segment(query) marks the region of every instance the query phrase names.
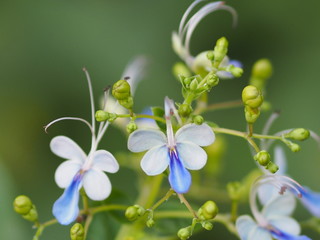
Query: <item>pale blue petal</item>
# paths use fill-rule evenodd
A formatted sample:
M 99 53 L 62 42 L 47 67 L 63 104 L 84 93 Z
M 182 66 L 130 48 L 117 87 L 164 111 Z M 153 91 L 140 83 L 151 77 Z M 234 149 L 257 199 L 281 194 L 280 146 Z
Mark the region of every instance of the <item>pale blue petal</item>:
M 151 149 L 145 154 L 141 161 L 141 167 L 142 169 L 147 175 L 152 176 L 157 175 L 165 171 L 169 164 L 170 160 L 167 146 L 165 145 L 161 145 L 163 146 L 158 146 Z
M 198 170 L 204 167 L 207 161 L 207 155 L 205 151 L 202 148 L 195 144 L 191 142 L 181 142 L 177 144 L 177 149 L 180 159 L 185 167 L 186 168 L 192 170 Z
M 276 239 L 279 240 L 312 240 L 312 239 L 308 237 L 303 235 L 304 236 L 299 236 L 290 234 L 286 232 L 283 232 L 277 229 L 275 231 L 271 231 L 272 236 Z
M 171 152 L 170 155 L 170 162 L 169 166 L 170 168 L 169 181 L 171 186 L 174 191 L 181 194 L 184 193 L 188 192 L 189 189 L 191 185 L 191 176 L 189 172 L 187 171 L 176 152 Z
M 300 198 L 301 201 L 304 206 L 308 209 L 310 213 L 319 218 L 320 218 L 320 194 L 319 192 L 315 192 L 311 190 L 307 187 L 304 187 L 299 189 L 302 194 L 302 198 Z
M 293 235 L 299 235 L 301 231 L 301 229 L 299 223 L 294 219 L 290 217 L 284 216 L 273 216 L 275 217 L 270 217 L 268 220 L 269 224 L 280 230 L 280 231 L 287 232 Z
M 54 203 L 53 208 L 53 214 L 60 224 L 65 225 L 67 225 L 73 222 L 77 217 L 79 213 L 78 200 L 79 202 L 79 190 L 81 187 L 82 180 L 82 176 L 81 174 L 77 174 L 71 183 L 68 188 L 66 188 L 64 192 L 60 198 Z
M 90 170 L 84 174 L 83 181 L 83 186 L 85 191 L 89 198 L 96 201 L 100 201 L 105 199 L 110 195 L 112 187 L 109 179 L 106 174 L 101 171 L 92 169 Z
M 241 240 L 248 240 L 248 236 L 251 230 L 255 228 L 257 225 L 257 223 L 253 221 L 253 220 L 250 216 L 246 215 L 244 215 L 237 218 L 236 223 L 236 228 L 239 234 Z
M 188 124 L 179 129 L 175 135 L 177 143 L 182 142 L 191 142 L 200 146 L 207 146 L 211 145 L 214 141 L 215 139 L 215 135 L 212 130 L 208 125 L 204 123 L 204 124 L 200 125 L 192 124 Z
M 93 159 L 92 166 L 93 168 L 101 170 L 107 172 L 114 173 L 118 171 L 119 169 L 119 165 L 117 161 L 113 155 L 109 152 L 105 150 L 99 150 L 95 152 L 94 153 L 92 157 Z
M 147 130 L 139 130 L 135 131 L 129 136 L 128 141 L 128 149 L 133 152 L 142 152 L 150 149 L 156 146 L 163 145 L 167 143 L 167 139 L 165 134 L 159 130 L 149 129 Z
M 264 217 L 268 219 L 273 216 L 288 216 L 292 214 L 295 208 L 296 204 L 295 197 L 290 193 L 285 193 L 287 194 L 280 195 L 271 200 L 263 209 L 262 213 Z
M 259 200 L 262 205 L 266 205 L 274 198 L 279 196 L 279 189 L 274 186 L 274 185 L 266 183 L 260 186 L 259 186 L 258 190 L 258 194 Z
M 272 240 L 272 237 L 270 232 L 265 229 L 261 227 L 257 227 L 259 226 L 256 227 L 250 231 L 249 236 L 248 234 L 248 239 L 246 240 Z

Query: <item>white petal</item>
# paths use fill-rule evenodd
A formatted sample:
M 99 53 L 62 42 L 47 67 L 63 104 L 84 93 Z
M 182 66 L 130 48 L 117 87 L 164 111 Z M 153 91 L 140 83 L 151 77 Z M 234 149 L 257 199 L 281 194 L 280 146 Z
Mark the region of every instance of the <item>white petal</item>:
M 205 151 L 202 148 L 195 144 L 190 142 L 179 142 L 177 145 L 177 149 L 179 157 L 185 167 L 186 168 L 192 170 L 199 170 L 199 169 L 203 168 L 207 161 L 207 155 Z
M 250 216 L 246 215 L 242 215 L 244 216 L 240 216 L 236 221 L 236 228 L 239 234 L 241 240 L 247 240 L 248 238 L 248 236 L 251 230 L 255 228 L 257 225 Z
M 156 146 L 162 145 L 166 144 L 166 137 L 164 133 L 158 130 L 150 129 L 146 130 L 138 130 L 134 132 L 129 136 L 128 143 L 128 149 L 133 152 L 140 152 L 148 150 Z
M 265 229 L 261 227 L 258 227 L 257 225 L 257 227 L 251 230 L 250 232 L 247 240 L 272 240 L 272 236 L 271 236 L 270 232 Z
M 151 149 L 145 154 L 141 161 L 141 167 L 146 174 L 150 176 L 158 175 L 159 174 L 166 170 L 169 164 L 170 158 L 169 159 L 168 149 L 165 144 L 161 146 L 158 146 Z
M 176 134 L 176 138 L 177 142 L 187 142 L 185 141 L 191 142 L 200 146 L 207 146 L 211 145 L 214 141 L 215 139 L 215 135 L 210 127 L 206 124 L 199 125 L 193 124 L 187 124 L 178 130 Z
M 290 193 L 285 193 L 287 194 L 280 195 L 276 197 L 267 204 L 263 209 L 262 214 L 268 219 L 273 216 L 288 216 L 292 214 L 295 208 L 296 204 L 295 197 Z
M 98 201 L 106 199 L 110 194 L 111 192 L 111 184 L 109 178 L 101 171 L 99 171 L 92 169 L 85 173 L 83 181 L 83 186 L 88 197 L 93 200 Z
M 266 183 L 268 184 L 264 184 L 260 186 L 259 185 L 258 191 L 258 195 L 260 202 L 262 205 L 266 205 L 274 198 L 278 197 L 279 195 L 279 189 L 274 186 L 275 185 L 270 184 Z
M 86 154 L 83 151 L 74 141 L 67 137 L 63 136 L 57 136 L 51 140 L 50 145 L 51 151 L 58 156 L 65 159 L 69 159 L 77 161 L 80 163 L 84 162 L 86 158 Z
M 56 169 L 55 176 L 55 180 L 57 184 L 60 188 L 65 188 L 69 186 L 77 172 L 80 170 L 81 166 L 77 161 L 69 160 L 70 161 L 66 161 L 59 165 L 60 166 Z
M 301 230 L 300 226 L 297 221 L 290 217 L 282 216 L 273 216 L 275 217 L 270 217 L 268 221 L 271 225 L 284 232 L 294 235 L 299 235 Z
M 92 167 L 100 170 L 108 172 L 113 173 L 117 172 L 119 169 L 119 165 L 117 161 L 111 153 L 105 150 L 99 150 L 95 152 L 92 157 L 93 159 L 93 163 Z

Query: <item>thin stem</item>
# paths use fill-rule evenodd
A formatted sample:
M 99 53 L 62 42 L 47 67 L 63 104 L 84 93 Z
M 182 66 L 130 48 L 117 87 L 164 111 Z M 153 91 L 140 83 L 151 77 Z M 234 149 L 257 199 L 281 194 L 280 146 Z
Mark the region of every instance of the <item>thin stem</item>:
M 178 194 L 178 196 L 181 202 L 184 203 L 184 204 L 188 209 L 193 216 L 198 219 L 198 217 L 196 213 L 193 209 L 189 203 L 185 198 L 183 194 Z
M 162 198 L 156 203 L 151 207 L 151 210 L 154 210 L 158 207 L 164 202 L 168 200 L 174 193 L 174 190 L 170 189 L 163 198 Z
M 243 102 L 240 100 L 233 100 L 235 101 L 230 101 L 219 103 L 212 104 L 207 106 L 206 108 L 200 109 L 195 111 L 195 114 L 201 114 L 205 112 L 219 110 L 229 109 L 232 108 L 241 107 L 243 106 Z
M 126 205 L 113 204 L 111 205 L 104 205 L 96 207 L 90 208 L 87 210 L 93 215 L 100 212 L 115 210 L 125 210 L 129 207 Z
M 91 224 L 93 219 L 93 215 L 89 215 L 86 220 L 84 228 L 84 240 L 86 240 L 88 231 L 89 231 L 90 224 Z
M 165 123 L 166 123 L 165 119 L 162 118 L 157 116 L 142 114 L 136 114 L 135 117 L 138 118 L 146 118 L 153 119 L 160 122 Z
M 86 194 L 83 189 L 82 189 L 80 193 L 81 193 L 82 198 L 83 208 L 84 211 L 88 211 L 89 207 L 88 199 L 86 195 Z
M 236 200 L 232 200 L 231 209 L 231 221 L 233 221 L 233 222 L 237 219 L 238 211 L 238 201 Z
M 248 135 L 250 138 L 253 134 L 253 124 L 248 124 Z

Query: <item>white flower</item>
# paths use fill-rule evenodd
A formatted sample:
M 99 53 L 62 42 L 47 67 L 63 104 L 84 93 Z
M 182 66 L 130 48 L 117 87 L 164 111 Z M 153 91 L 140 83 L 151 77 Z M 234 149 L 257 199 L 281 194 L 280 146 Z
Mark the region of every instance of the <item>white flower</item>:
M 213 143 L 215 139 L 215 136 L 211 128 L 205 124 L 200 125 L 188 124 L 179 129 L 174 136 L 171 121 L 171 115 L 175 112 L 174 103 L 167 96 L 165 99 L 165 110 L 167 126 L 167 136 L 159 130 L 154 130 L 150 129 L 146 130 L 137 130 L 130 135 L 128 141 L 128 149 L 133 152 L 142 152 L 148 150 L 141 161 L 141 167 L 146 174 L 151 176 L 160 174 L 166 170 L 168 166 L 170 170 L 169 181 L 172 188 L 178 193 L 184 193 L 188 191 L 191 184 L 191 176 L 187 169 L 192 170 L 199 170 L 206 164 L 207 158 L 207 153 L 199 146 L 207 146 Z

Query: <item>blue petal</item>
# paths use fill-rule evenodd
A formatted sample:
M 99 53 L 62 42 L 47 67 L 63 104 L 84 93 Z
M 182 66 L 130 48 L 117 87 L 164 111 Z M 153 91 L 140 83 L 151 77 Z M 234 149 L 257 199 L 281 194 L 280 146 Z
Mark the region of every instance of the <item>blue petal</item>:
M 191 176 L 189 172 L 186 169 L 179 158 L 178 154 L 179 153 L 174 151 L 170 151 L 169 156 L 170 154 L 170 162 L 169 166 L 170 170 L 169 179 L 170 184 L 173 190 L 178 193 L 185 193 L 189 190 L 191 183 Z
M 283 232 L 277 229 L 274 232 L 272 229 L 271 233 L 274 238 L 278 240 L 312 240 L 312 239 L 308 237 L 303 235 L 304 236 L 299 236 L 288 234 L 290 233 Z
M 74 221 L 77 217 L 79 213 L 78 200 L 79 202 L 79 190 L 81 186 L 82 180 L 82 174 L 76 174 L 71 183 L 65 190 L 61 197 L 54 203 L 53 208 L 53 214 L 60 224 L 65 225 L 67 225 Z
M 301 193 L 302 194 L 302 198 L 300 199 L 303 205 L 308 209 L 310 213 L 319 218 L 320 218 L 320 193 L 312 191 L 307 187 L 302 187 L 304 188 L 299 188 L 299 190 Z

